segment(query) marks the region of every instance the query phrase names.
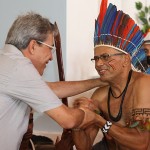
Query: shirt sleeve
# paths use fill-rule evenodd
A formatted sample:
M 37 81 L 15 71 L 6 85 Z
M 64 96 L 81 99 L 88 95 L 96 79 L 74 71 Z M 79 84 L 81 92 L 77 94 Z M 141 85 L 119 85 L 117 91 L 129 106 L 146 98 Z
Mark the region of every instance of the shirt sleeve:
M 43 112 L 57 107 L 61 106 L 62 104 L 61 100 L 60 100 L 42 79 L 42 78 L 34 67 L 31 62 L 30 62 L 23 64 L 19 64 L 15 67 L 13 72 L 11 76 L 7 88 L 6 86 L 9 95 L 13 97 L 15 100 L 22 101 L 25 103 L 26 103 L 32 107 L 34 109 L 39 112 Z

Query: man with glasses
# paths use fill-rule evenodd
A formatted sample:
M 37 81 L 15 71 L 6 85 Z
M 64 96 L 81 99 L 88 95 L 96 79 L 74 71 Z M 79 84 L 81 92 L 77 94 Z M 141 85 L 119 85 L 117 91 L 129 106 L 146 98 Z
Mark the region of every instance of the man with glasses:
M 90 60 L 94 63 L 97 63 L 99 60 L 100 59 L 104 61 L 108 61 L 110 58 L 111 57 L 113 56 L 124 55 L 124 53 L 120 53 L 110 54 L 104 53 L 104 54 L 97 56 L 93 56 L 95 57 Z
M 91 102 L 100 111 L 100 115 L 96 117 L 95 123 L 86 127 L 85 129 L 72 130 L 73 139 L 77 150 L 138 150 L 150 150 L 150 94 L 149 90 L 150 80 L 150 76 L 145 73 L 140 72 L 136 70 L 136 65 L 141 64 L 138 69 L 142 68 L 141 61 L 145 59 L 145 52 L 140 48 L 143 43 L 143 35 L 139 28 L 131 17 L 123 12 L 119 10 L 117 10 L 116 6 L 110 3 L 107 8 L 107 0 L 102 0 L 100 10 L 100 14 L 95 22 L 94 45 L 94 58 L 90 59 L 95 62 L 95 67 L 97 71 L 100 76 L 102 81 L 106 81 L 110 84 L 106 87 L 98 88 L 93 94 L 91 100 L 80 99 L 76 101 L 74 105 L 80 108 L 89 107 L 92 111 L 96 110 L 90 107 Z M 101 141 L 92 147 L 94 141 L 97 134 L 100 129 L 104 135 Z
M 106 83 L 103 83 L 98 79 L 80 81 L 64 82 L 58 82 L 52 83 L 43 81 L 42 76 L 47 63 L 53 59 L 52 53 L 55 48 L 54 43 L 54 36 L 58 32 L 53 24 L 51 24 L 49 20 L 36 13 L 31 12 L 24 15 L 18 16 L 19 17 L 15 20 L 8 33 L 2 53 L 0 56 L 0 122 L 0 126 L 1 132 L 0 141 L 1 149 L 6 150 L 16 150 L 20 149 L 27 150 L 27 145 L 20 147 L 22 139 L 24 134 L 27 130 L 28 126 L 29 119 L 29 115 L 32 109 L 42 113 L 46 114 L 57 122 L 61 127 L 68 129 L 68 128 L 83 127 L 85 123 L 91 123 L 96 119 L 96 114 L 87 109 L 75 109 L 67 107 L 63 105 L 59 98 L 62 98 L 74 95 L 88 90 L 95 87 L 102 85 L 106 85 Z M 30 128 L 29 131 L 30 133 L 23 139 L 27 140 L 23 143 L 27 144 L 29 138 L 32 134 L 32 125 L 34 124 L 29 124 Z M 87 115 L 89 112 L 91 115 Z M 32 115 L 31 120 L 32 122 Z
M 53 54 L 55 52 L 56 48 L 55 46 L 52 46 L 40 41 L 37 41 L 37 43 L 42 44 L 48 47 L 49 47 Z

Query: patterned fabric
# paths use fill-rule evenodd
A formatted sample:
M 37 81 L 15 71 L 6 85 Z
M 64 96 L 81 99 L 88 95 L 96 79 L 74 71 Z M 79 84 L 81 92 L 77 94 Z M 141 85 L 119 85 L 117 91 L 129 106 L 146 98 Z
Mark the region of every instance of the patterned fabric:
M 111 47 L 126 54 L 129 53 L 132 59 L 132 63 L 135 68 L 146 72 L 146 70 L 142 64 L 142 60 L 143 62 L 146 58 L 146 55 L 144 50 L 140 48 L 144 41 L 144 37 L 142 32 L 139 27 L 129 15 L 120 10 L 119 9 L 118 11 L 116 6 L 110 3 L 108 7 L 107 6 L 107 0 L 102 0 L 100 8 L 100 12 L 96 21 L 95 22 L 94 42 L 94 44 L 95 48 L 101 46 L 106 46 Z

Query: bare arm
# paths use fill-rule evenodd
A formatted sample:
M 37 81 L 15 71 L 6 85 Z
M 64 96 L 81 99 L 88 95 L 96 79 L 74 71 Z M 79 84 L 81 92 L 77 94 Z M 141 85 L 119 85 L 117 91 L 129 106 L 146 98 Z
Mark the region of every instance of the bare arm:
M 82 110 L 78 109 L 72 109 L 64 105 L 61 105 L 61 106 L 51 110 L 47 111 L 46 110 L 46 114 L 56 121 L 60 126 L 66 129 L 74 128 L 75 127 L 79 126 L 82 122 L 82 121 L 84 118 L 84 112 Z
M 150 118 L 150 105 L 149 101 L 150 93 L 149 91 L 150 79 L 147 75 L 147 77 L 143 76 L 145 77 L 140 77 L 137 82 L 134 83 L 134 95 L 133 99 L 129 99 L 133 101 L 134 100 L 133 110 L 137 110 L 133 118 L 129 118 L 127 119 L 132 119 L 132 127 L 131 125 L 128 127 L 124 127 L 118 124 L 114 123 L 113 124 L 110 129 L 109 128 L 108 135 L 111 136 L 120 146 L 127 148 L 131 150 L 147 150 L 149 145 L 150 137 L 150 130 L 149 132 L 150 122 L 148 121 Z M 97 124 L 101 129 L 107 121 L 100 117 L 96 119 L 98 119 L 98 124 Z M 140 109 L 141 111 L 141 112 L 139 111 Z
M 116 126 L 118 125 L 113 124 L 109 130 L 108 133 L 109 137 L 110 136 L 121 145 L 124 147 L 125 147 L 131 150 L 144 150 L 144 149 L 146 150 L 148 146 L 150 138 L 150 135 L 149 131 L 142 131 L 136 128 L 131 128 Z M 98 118 L 99 121 L 97 125 L 101 128 L 103 127 L 105 123 L 103 122 L 107 122 L 102 118 Z
M 78 131 L 74 130 L 72 132 L 72 137 L 77 150 L 91 150 L 92 148 L 92 147 L 94 140 L 95 139 L 99 129 L 97 126 L 93 125 L 90 125 L 92 126 L 88 126 L 85 130 L 78 130 L 80 131 L 76 130 Z
M 118 143 L 120 148 L 124 149 L 137 150 L 147 150 L 150 148 L 149 144 L 150 138 L 150 133 L 149 129 L 150 125 L 149 121 L 147 122 L 145 122 L 144 116 L 148 117 L 150 120 L 150 116 L 147 116 L 147 113 L 144 114 L 136 119 L 143 118 L 142 122 L 144 123 L 143 125 L 148 123 L 149 125 L 147 129 L 141 130 L 138 126 L 134 126 L 133 128 L 125 127 L 115 123 L 111 126 L 107 134 L 109 138 L 110 137 L 113 138 L 116 143 Z M 136 93 L 134 97 L 134 108 L 146 108 L 146 112 L 150 112 L 150 108 L 149 97 L 150 97 L 149 92 L 150 79 L 148 77 L 147 79 L 141 80 L 141 82 L 140 83 L 138 79 L 138 85 L 135 85 L 134 83 L 134 89 L 137 91 L 133 91 Z M 77 133 L 75 134 L 76 138 L 76 143 L 80 150 L 84 149 L 83 145 L 84 146 L 88 146 L 87 142 L 88 143 L 93 143 L 95 136 L 96 131 L 92 131 L 95 129 L 91 129 L 93 130 L 89 132 L 87 130 L 84 132 L 82 131 L 84 135 L 89 137 L 85 139 L 87 140 L 82 142 L 84 143 L 81 146 L 81 141 L 77 140 L 77 136 L 80 138 L 77 134 L 79 133 Z M 100 129 L 105 125 L 106 121 L 103 117 L 99 116 L 97 117 L 97 121 L 95 122 Z M 100 100 L 103 94 L 103 89 L 100 89 L 100 91 L 98 90 L 92 97 L 94 100 L 98 99 Z M 87 148 L 88 150 L 91 148 Z
M 93 124 L 89 126 L 87 126 L 87 128 L 83 130 L 82 129 L 76 130 L 72 130 L 72 134 L 73 140 L 75 144 L 77 150 L 91 150 L 92 148 L 93 143 L 96 136 L 99 130 L 99 127 L 94 124 L 97 122 L 93 122 L 95 123 Z M 98 112 L 97 108 L 98 109 L 96 105 L 94 104 L 92 100 L 86 99 L 88 98 L 82 97 L 84 98 L 79 98 L 74 102 L 74 106 L 75 108 L 86 107 L 88 108 L 92 111 L 97 113 Z
M 121 127 L 117 125 L 113 124 L 109 130 L 107 134 L 115 140 L 120 145 L 125 148 L 127 148 L 131 150 L 146 150 L 148 147 L 150 139 L 150 132 L 148 131 L 142 131 L 137 128 L 133 128 Z M 94 125 L 89 128 L 90 129 L 86 128 L 86 130 L 77 131 L 73 131 L 73 139 L 75 144 L 77 148 L 77 150 L 91 150 L 93 143 L 98 131 L 98 128 L 96 127 L 102 128 L 106 122 L 107 121 L 103 118 L 99 116 L 98 115 L 96 123 L 97 127 L 95 126 L 94 128 Z M 80 137 L 84 137 L 84 140 L 80 140 L 83 139 Z
M 70 108 L 62 104 L 61 106 L 54 109 L 52 109 L 48 111 L 44 112 L 53 119 L 61 126 L 66 129 L 75 128 L 79 128 L 77 127 L 84 128 L 84 125 L 89 125 L 93 123 L 94 121 L 95 123 L 96 115 L 96 114 L 92 112 L 88 109 L 83 109 L 85 110 Z
M 63 98 L 79 94 L 94 88 L 97 87 L 102 87 L 107 85 L 107 83 L 106 82 L 102 82 L 99 78 L 95 79 L 84 80 L 78 81 L 67 81 L 51 82 L 47 82 L 48 85 L 54 92 L 59 98 Z

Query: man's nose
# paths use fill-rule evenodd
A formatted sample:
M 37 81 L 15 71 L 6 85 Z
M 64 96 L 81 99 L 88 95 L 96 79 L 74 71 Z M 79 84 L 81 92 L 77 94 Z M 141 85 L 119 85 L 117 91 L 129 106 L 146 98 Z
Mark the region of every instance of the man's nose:
M 104 64 L 104 61 L 103 60 L 99 58 L 95 63 L 96 66 L 100 66 Z
M 50 61 L 54 60 L 53 59 L 53 53 L 51 52 L 49 60 Z

